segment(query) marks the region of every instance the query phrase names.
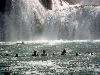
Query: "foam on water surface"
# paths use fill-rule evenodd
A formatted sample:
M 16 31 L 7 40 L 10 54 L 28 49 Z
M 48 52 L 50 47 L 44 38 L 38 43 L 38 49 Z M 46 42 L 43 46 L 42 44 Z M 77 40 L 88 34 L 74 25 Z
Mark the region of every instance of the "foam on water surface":
M 40 75 L 53 74 L 61 74 L 70 75 L 72 73 L 79 75 L 82 74 L 86 75 L 88 74 L 92 75 L 96 74 L 98 75 L 100 74 L 99 70 L 100 66 L 100 59 L 99 61 L 100 56 L 99 52 L 100 46 L 100 41 L 98 40 L 94 40 L 92 41 L 88 40 L 84 40 L 78 41 L 80 40 L 67 41 L 69 40 L 64 41 L 60 40 L 55 40 L 57 41 L 36 41 L 28 42 L 30 41 L 25 41 L 25 44 L 21 44 L 19 45 L 14 42 L 14 44 L 4 43 L 6 44 L 0 44 L 0 73 L 1 75 L 6 71 L 11 73 L 12 74 L 16 74 L 21 75 L 19 74 L 26 75 L 32 75 L 36 74 Z M 31 56 L 34 50 L 38 50 L 37 51 L 39 55 L 38 57 L 33 57 Z M 46 50 L 46 51 L 48 54 L 48 56 L 44 57 L 41 56 L 42 50 Z M 62 49 L 66 49 L 67 52 L 65 56 L 62 56 L 61 53 L 64 50 Z M 90 52 L 94 54 L 93 55 L 89 54 L 86 54 L 86 52 Z M 19 55 L 19 57 L 14 57 L 17 52 Z M 9 57 L 7 57 L 6 58 L 5 53 L 8 53 L 9 55 Z M 77 53 L 79 53 L 79 56 L 77 57 L 74 55 Z M 52 54 L 53 52 L 57 54 L 54 57 Z

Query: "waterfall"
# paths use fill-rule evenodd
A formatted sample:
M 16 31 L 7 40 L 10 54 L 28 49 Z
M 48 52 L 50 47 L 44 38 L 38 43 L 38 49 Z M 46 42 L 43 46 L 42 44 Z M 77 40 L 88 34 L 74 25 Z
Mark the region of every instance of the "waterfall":
M 78 0 L 78 3 L 82 5 L 99 5 L 100 4 L 100 0 L 88 0 L 86 1 L 82 0 Z
M 5 28 L 4 36 L 6 41 L 22 41 L 39 40 L 46 40 L 44 39 L 51 40 L 60 40 L 58 39 L 67 40 L 82 40 L 99 39 L 100 37 L 100 21 L 99 23 L 100 17 L 100 6 L 98 5 L 87 5 L 87 7 L 84 1 L 80 0 L 79 1 L 80 4 L 72 5 L 68 5 L 70 4 L 65 1 L 66 0 L 62 0 L 62 6 L 61 3 L 59 0 L 52 0 L 52 10 L 47 9 L 42 5 L 41 0 L 12 0 L 11 3 L 11 10 L 9 13 L 5 12 L 4 17 L 4 24 Z M 93 3 L 95 3 L 93 0 L 92 0 L 92 4 Z M 84 5 L 79 5 L 83 3 Z M 90 1 L 91 3 L 91 0 L 89 0 Z M 96 1 L 97 3 L 97 0 Z M 100 2 L 99 0 L 98 1 Z
M 99 39 L 100 36 L 99 31 L 100 33 L 100 28 L 99 26 L 100 22 L 99 22 L 100 18 L 99 16 L 100 16 L 99 12 L 100 8 L 99 6 L 93 7 L 95 6 L 82 6 L 84 7 L 78 6 L 69 6 L 65 9 L 66 8 L 54 11 L 53 15 L 49 15 L 52 17 L 48 19 L 49 20 L 45 22 L 46 24 L 44 30 L 45 28 L 44 33 L 45 35 L 50 37 L 47 38 L 51 39 L 49 38 L 58 39 L 82 39 L 82 40 L 85 39 Z
M 25 0 L 27 1 L 23 0 L 12 0 L 12 6 L 11 10 L 10 15 L 5 17 L 6 31 L 6 39 L 11 41 L 14 40 L 12 41 L 23 40 L 32 40 L 36 38 L 37 37 L 39 36 L 37 35 L 42 35 L 40 34 L 42 29 L 41 27 L 43 26 L 41 26 L 44 20 L 44 16 L 45 10 L 44 8 L 39 1 L 40 0 Z

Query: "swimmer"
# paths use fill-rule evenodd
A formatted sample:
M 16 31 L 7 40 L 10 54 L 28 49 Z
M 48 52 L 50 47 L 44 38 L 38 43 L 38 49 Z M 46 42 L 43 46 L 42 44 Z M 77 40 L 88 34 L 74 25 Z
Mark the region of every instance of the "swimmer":
M 93 53 L 89 52 L 84 53 L 86 54 L 93 55 Z
M 41 55 L 42 56 L 48 56 L 48 55 L 44 49 L 43 52 Z
M 24 42 L 21 43 L 24 44 Z
M 77 54 L 76 52 L 76 56 L 79 56 L 78 52 Z
M 36 56 L 34 57 L 39 56 L 37 53 L 37 51 L 33 51 L 35 52 L 31 55 L 34 56 Z
M 56 53 L 53 53 L 53 55 L 56 55 Z
M 15 56 L 15 57 L 19 57 L 17 53 Z
M 10 54 L 6 53 L 5 56 L 8 57 L 9 55 Z
M 15 43 L 18 44 L 24 44 L 24 42 L 20 42 L 22 43 Z
M 90 54 L 93 55 L 93 53 Z
M 66 51 L 65 48 L 61 54 L 62 55 L 66 55 Z

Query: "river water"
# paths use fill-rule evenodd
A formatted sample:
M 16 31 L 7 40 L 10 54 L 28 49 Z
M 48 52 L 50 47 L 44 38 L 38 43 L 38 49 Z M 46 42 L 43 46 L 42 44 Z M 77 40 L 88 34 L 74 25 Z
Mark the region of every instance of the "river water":
M 70 74 L 79 75 L 100 75 L 100 41 L 98 40 L 80 40 L 68 41 L 57 40 L 53 41 L 31 41 L 33 42 L 27 41 L 23 44 L 16 44 L 16 42 L 11 42 L 5 43 L 1 42 L 0 45 L 0 75 L 72 75 Z M 36 57 L 32 56 L 32 53 L 36 50 L 38 52 L 39 56 Z M 48 56 L 41 56 L 41 54 L 43 50 L 47 50 L 46 51 L 48 54 Z M 66 50 L 66 55 L 61 55 L 61 53 L 65 48 Z M 89 54 L 86 54 L 86 52 L 90 52 L 94 54 L 93 55 Z M 5 55 L 7 52 L 9 55 L 7 58 Z M 19 57 L 15 57 L 15 54 L 19 54 Z M 76 53 L 79 53 L 79 56 L 76 56 Z M 56 54 L 54 57 L 53 53 L 57 53 Z

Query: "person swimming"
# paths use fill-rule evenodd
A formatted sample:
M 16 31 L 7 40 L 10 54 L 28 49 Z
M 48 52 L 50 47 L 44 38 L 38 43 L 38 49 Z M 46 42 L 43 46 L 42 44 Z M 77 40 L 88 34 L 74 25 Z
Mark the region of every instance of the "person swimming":
M 86 54 L 93 55 L 93 53 L 89 52 L 84 53 Z
M 44 49 L 43 52 L 41 55 L 42 56 L 48 56 L 48 55 Z
M 56 54 L 57 53 L 53 53 L 54 57 Z
M 76 56 L 79 56 L 79 53 L 76 53 Z
M 16 53 L 15 57 L 19 57 L 18 53 L 17 55 Z
M 23 42 L 17 42 L 19 43 L 15 43 L 18 44 L 26 44 Z
M 66 51 L 65 48 L 61 54 L 62 55 L 66 55 Z
M 8 57 L 9 55 L 10 54 L 6 53 L 5 56 Z
M 37 51 L 33 51 L 35 52 L 31 55 L 34 56 L 39 56 L 37 53 Z

